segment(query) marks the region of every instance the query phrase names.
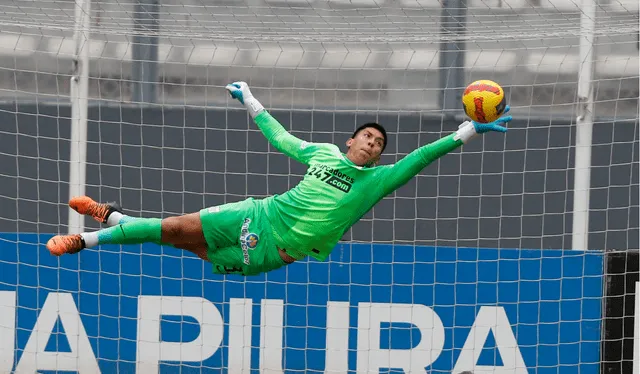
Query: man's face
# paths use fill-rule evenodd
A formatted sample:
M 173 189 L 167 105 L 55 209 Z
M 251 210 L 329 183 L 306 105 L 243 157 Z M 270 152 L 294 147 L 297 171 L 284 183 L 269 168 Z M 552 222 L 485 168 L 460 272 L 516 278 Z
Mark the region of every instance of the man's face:
M 349 148 L 347 152 L 347 157 L 355 164 L 359 166 L 372 165 L 378 163 L 384 144 L 384 138 L 381 132 L 374 128 L 370 127 L 371 128 L 366 128 L 357 133 L 354 138 L 350 138 L 346 143 Z

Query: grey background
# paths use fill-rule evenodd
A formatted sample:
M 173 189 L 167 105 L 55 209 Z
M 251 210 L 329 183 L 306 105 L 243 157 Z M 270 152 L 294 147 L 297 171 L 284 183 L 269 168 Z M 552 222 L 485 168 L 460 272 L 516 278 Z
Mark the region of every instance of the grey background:
M 443 0 L 166 0 L 160 2 L 158 40 L 158 103 L 177 105 L 224 106 L 225 96 L 220 94 L 220 89 L 233 80 L 246 80 L 268 108 L 403 110 L 440 112 L 438 101 L 441 78 L 449 72 L 440 66 L 440 43 L 455 38 L 442 30 Z M 464 34 L 458 36 L 464 51 L 465 82 L 481 79 L 492 79 L 504 86 L 510 104 L 521 116 L 557 114 L 574 115 L 578 83 L 580 30 L 580 0 L 469 0 Z M 68 101 L 74 47 L 74 2 L 69 0 L 0 0 L 0 98 L 4 100 Z M 639 17 L 637 0 L 597 0 L 596 32 L 594 46 L 596 116 L 636 117 L 638 112 L 638 59 Z M 104 0 L 92 3 L 89 98 L 114 103 L 131 102 L 132 70 L 135 1 Z
M 370 242 L 504 248 L 571 248 L 572 202 L 575 126 L 567 119 L 550 117 L 536 120 L 518 118 L 510 124 L 508 135 L 488 134 L 435 162 L 395 193 L 382 201 L 346 234 L 343 239 Z M 272 149 L 243 110 L 176 107 L 143 107 L 102 104 L 91 105 L 89 111 L 87 193 L 99 200 L 119 200 L 129 214 L 156 217 L 193 212 L 203 207 L 240 200 L 248 196 L 261 197 L 286 191 L 299 181 L 305 167 Z M 5 103 L 0 111 L 0 232 L 66 232 L 69 170 L 70 107 L 62 104 Z M 590 214 L 590 248 L 613 250 L 637 249 L 639 233 L 638 118 L 613 121 L 599 121 L 594 125 Z M 391 163 L 416 148 L 455 130 L 460 121 L 452 121 L 417 113 L 390 113 L 302 111 L 276 111 L 272 114 L 293 134 L 306 140 L 343 145 L 357 125 L 374 119 L 389 130 L 390 139 L 382 163 Z M 97 227 L 95 222 L 87 220 L 88 227 Z

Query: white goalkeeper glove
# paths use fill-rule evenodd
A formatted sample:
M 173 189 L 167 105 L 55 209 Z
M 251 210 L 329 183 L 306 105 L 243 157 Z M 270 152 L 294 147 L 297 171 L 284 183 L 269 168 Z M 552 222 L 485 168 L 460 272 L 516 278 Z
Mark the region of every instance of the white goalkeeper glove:
M 508 115 L 499 118 L 493 122 L 487 123 L 482 123 L 471 121 L 466 121 L 461 124 L 454 137 L 454 141 L 459 139 L 464 143 L 466 143 L 477 135 L 492 131 L 497 132 L 507 132 L 506 124 L 512 120 L 512 116 Z M 506 114 L 510 110 L 510 106 L 507 105 L 503 113 Z
M 236 99 L 246 107 L 248 111 L 252 118 L 254 118 L 265 109 L 258 100 L 254 98 L 251 92 L 247 83 L 242 81 L 238 81 L 227 85 L 225 88 L 228 91 L 232 98 Z

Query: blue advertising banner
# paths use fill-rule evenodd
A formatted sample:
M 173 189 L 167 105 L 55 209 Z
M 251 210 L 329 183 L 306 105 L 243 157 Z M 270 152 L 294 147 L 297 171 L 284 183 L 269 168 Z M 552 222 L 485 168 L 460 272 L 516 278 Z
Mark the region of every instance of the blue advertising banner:
M 544 250 L 509 250 L 355 244 L 340 244 L 327 262 L 302 261 L 266 275 L 251 277 L 213 275 L 204 261 L 175 249 L 152 245 L 104 246 L 97 250 L 84 250 L 80 255 L 55 258 L 43 247 L 49 236 L 32 234 L 1 234 L 0 243 L 0 372 L 49 370 L 110 373 L 199 372 L 305 372 L 506 373 L 599 373 L 603 283 L 603 252 Z

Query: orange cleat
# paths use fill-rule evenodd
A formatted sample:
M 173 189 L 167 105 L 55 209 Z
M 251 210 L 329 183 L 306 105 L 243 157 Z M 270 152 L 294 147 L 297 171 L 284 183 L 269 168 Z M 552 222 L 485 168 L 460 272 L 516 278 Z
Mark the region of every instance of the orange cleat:
M 74 254 L 84 249 L 85 245 L 83 238 L 78 233 L 73 235 L 57 235 L 53 237 L 48 241 L 46 246 L 52 255 L 59 256 L 65 254 Z
M 99 203 L 87 196 L 81 196 L 77 197 L 73 197 L 69 202 L 69 206 L 77 212 L 83 215 L 89 215 L 97 221 L 101 223 L 106 223 L 110 214 L 115 211 L 122 212 L 120 207 L 116 202 L 103 203 Z

